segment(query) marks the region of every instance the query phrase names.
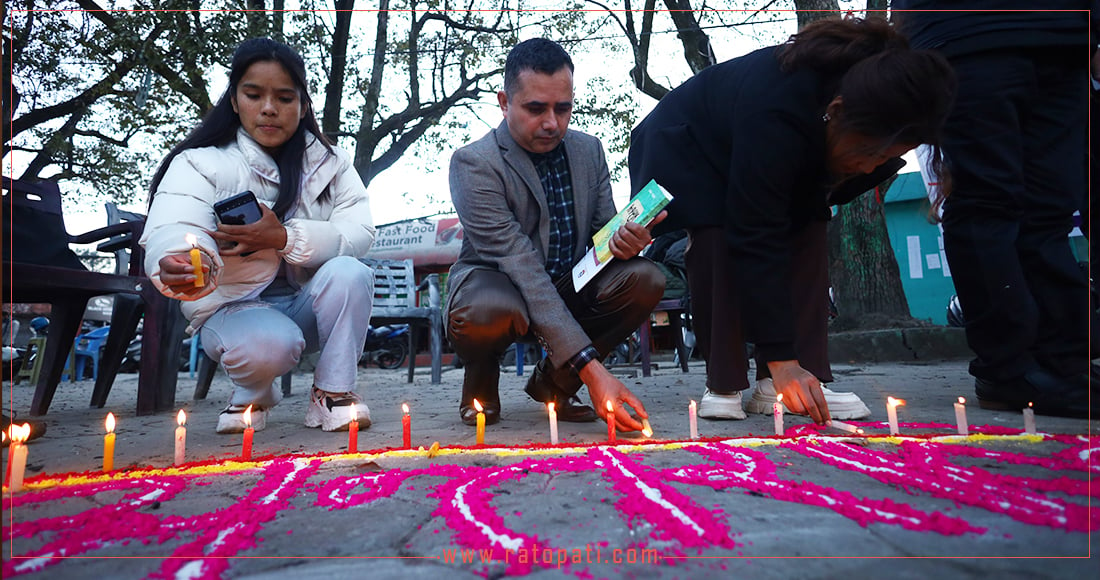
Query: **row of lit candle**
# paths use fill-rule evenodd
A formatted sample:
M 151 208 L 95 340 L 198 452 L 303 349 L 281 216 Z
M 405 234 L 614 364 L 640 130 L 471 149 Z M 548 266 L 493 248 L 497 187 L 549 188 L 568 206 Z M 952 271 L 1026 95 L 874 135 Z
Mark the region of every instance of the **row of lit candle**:
M 29 425 L 18 426 L 13 424 L 10 429 L 11 441 L 6 479 L 11 492 L 22 489 L 27 455 L 26 441 L 30 432 Z M 106 434 L 104 438 L 103 472 L 113 471 L 116 421 L 113 413 L 108 413 L 105 422 Z M 180 465 L 186 461 L 186 415 L 181 408 L 177 416 L 178 425 L 175 431 L 174 465 Z M 245 429 L 243 435 L 241 457 L 244 461 L 251 459 L 254 434 L 254 430 L 251 426 L 251 404 L 244 412 Z M 896 408 L 906 404 L 903 399 L 887 397 L 887 412 L 890 435 L 900 434 Z M 958 433 L 963 436 L 970 434 L 966 417 L 965 398 L 959 397 L 954 406 Z M 350 407 L 351 418 L 348 431 L 348 453 L 358 453 L 358 432 L 359 424 L 354 407 Z M 476 445 L 484 445 L 486 419 L 483 406 L 474 398 L 473 402 L 476 412 Z M 784 435 L 784 407 L 780 393 L 773 406 L 775 434 L 780 436 Z M 402 404 L 403 448 L 411 449 L 411 419 L 408 404 Z M 559 444 L 556 407 L 552 402 L 547 404 L 549 420 L 551 444 Z M 688 406 L 690 439 L 699 439 L 696 401 L 691 400 Z M 606 400 L 608 441 L 616 441 L 616 427 L 614 404 Z M 1030 402 L 1029 407 L 1023 410 L 1025 434 L 1036 434 L 1034 411 Z M 863 434 L 863 429 L 835 419 L 828 422 L 827 426 L 854 434 Z M 653 435 L 648 420 L 642 419 L 643 433 L 647 438 Z

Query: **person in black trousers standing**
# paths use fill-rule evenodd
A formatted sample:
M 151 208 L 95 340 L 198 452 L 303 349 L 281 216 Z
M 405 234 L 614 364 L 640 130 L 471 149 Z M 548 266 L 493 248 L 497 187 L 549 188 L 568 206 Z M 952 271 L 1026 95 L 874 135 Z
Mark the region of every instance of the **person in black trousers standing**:
M 930 0 L 894 0 L 893 18 L 915 47 L 937 49 L 949 59 L 959 80 L 958 96 L 944 130 L 943 149 L 954 186 L 942 209 L 945 250 L 965 318 L 968 343 L 976 355 L 970 366 L 981 408 L 1017 411 L 1032 402 L 1037 413 L 1082 417 L 1088 415 L 1091 384 L 1088 324 L 1090 316 L 1088 279 L 1075 261 L 1068 239 L 1083 191 L 1087 191 L 1089 75 L 1089 0 L 1048 0 L 1041 11 L 1024 11 L 1035 4 L 1001 0 L 944 1 Z

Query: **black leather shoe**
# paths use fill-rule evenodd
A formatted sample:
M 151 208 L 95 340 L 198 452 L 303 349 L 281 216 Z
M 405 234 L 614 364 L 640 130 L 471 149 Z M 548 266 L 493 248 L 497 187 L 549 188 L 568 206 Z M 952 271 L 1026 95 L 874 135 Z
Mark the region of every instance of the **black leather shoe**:
M 2 414 L 2 429 L 10 438 L 11 434 L 10 427 L 13 423 L 18 426 L 26 424 L 30 425 L 30 432 L 27 441 L 36 439 L 44 435 L 47 430 L 47 426 L 45 422 L 40 420 L 16 418 L 14 421 L 5 414 Z
M 598 416 L 592 407 L 584 404 L 576 395 L 570 396 L 544 379 L 539 365 L 535 369 L 525 388 L 525 392 L 534 400 L 543 403 L 554 402 L 558 420 L 566 422 L 593 422 L 597 420 Z
M 492 425 L 498 423 L 500 419 L 500 404 L 498 400 L 497 402 L 487 402 L 482 404 L 486 425 Z M 463 423 L 470 426 L 476 426 L 477 409 L 471 403 L 460 405 L 460 416 Z
M 1037 369 L 1010 380 L 995 381 L 978 378 L 974 382 L 980 408 L 994 410 L 1021 410 L 1032 403 L 1035 413 L 1042 415 L 1082 418 L 1087 418 L 1089 411 L 1089 389 L 1080 381 L 1060 377 L 1043 369 Z M 1093 409 L 1094 415 L 1098 411 Z

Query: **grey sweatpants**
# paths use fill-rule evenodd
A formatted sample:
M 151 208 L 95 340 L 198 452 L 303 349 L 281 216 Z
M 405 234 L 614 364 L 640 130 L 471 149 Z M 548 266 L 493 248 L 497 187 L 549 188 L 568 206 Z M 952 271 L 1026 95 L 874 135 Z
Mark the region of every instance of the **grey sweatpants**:
M 229 402 L 233 405 L 253 405 L 268 408 L 278 403 L 282 397 L 281 390 L 274 388 L 274 380 L 297 366 L 303 352 L 321 352 L 314 373 L 314 387 L 333 393 L 355 391 L 358 362 L 368 333 L 374 284 L 373 270 L 352 257 L 336 257 L 325 263 L 316 274 L 296 295 L 269 297 L 223 305 L 201 327 L 201 341 L 206 354 L 222 366 L 235 386 Z

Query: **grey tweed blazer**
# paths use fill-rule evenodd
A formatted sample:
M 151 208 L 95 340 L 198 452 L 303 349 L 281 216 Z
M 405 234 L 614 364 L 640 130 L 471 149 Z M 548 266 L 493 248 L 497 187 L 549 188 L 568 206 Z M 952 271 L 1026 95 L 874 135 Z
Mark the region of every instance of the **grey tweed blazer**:
M 464 229 L 464 237 L 458 260 L 451 268 L 448 280 L 448 313 L 452 305 L 450 299 L 472 271 L 479 269 L 495 270 L 507 274 L 526 302 L 534 333 L 556 366 L 561 366 L 591 342 L 559 296 L 545 268 L 549 236 L 549 215 L 545 196 L 534 165 L 526 151 L 513 140 L 505 121 L 482 138 L 456 151 L 451 159 L 449 177 L 452 200 Z M 596 137 L 570 129 L 564 139 L 572 179 L 577 237 L 573 260 L 574 264 L 583 255 L 593 236 L 616 212 L 611 192 L 609 172 L 602 145 Z

